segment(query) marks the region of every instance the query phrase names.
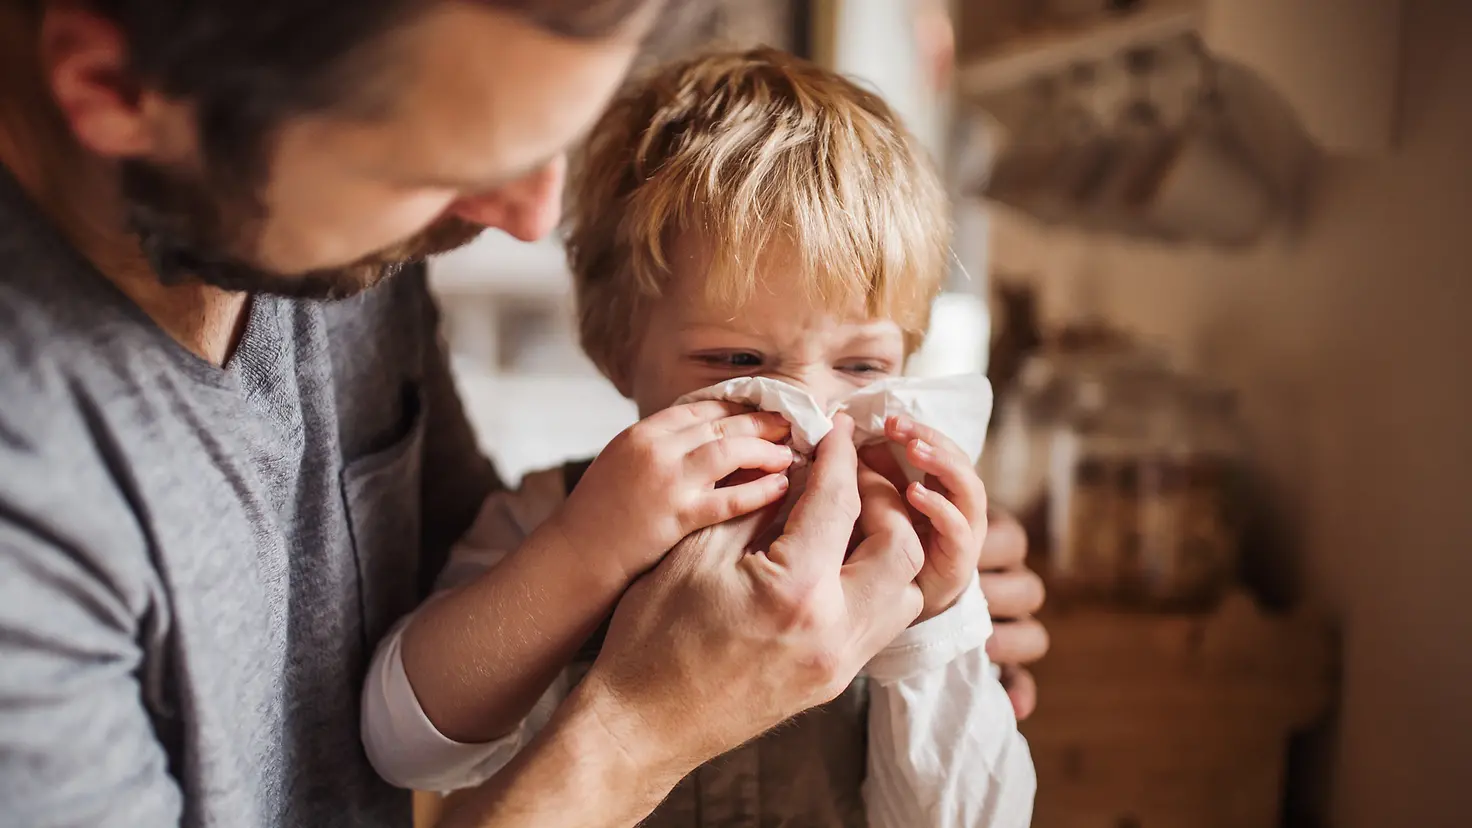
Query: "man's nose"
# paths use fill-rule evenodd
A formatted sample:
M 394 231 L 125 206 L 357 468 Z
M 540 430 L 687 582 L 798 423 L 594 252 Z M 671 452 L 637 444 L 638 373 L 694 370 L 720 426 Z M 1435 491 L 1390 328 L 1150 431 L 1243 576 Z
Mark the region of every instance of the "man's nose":
M 522 241 L 535 241 L 546 235 L 555 227 L 561 213 L 561 196 L 565 172 L 565 158 L 561 156 L 517 180 L 484 194 L 462 198 L 451 205 L 448 213 L 471 223 L 501 230 Z

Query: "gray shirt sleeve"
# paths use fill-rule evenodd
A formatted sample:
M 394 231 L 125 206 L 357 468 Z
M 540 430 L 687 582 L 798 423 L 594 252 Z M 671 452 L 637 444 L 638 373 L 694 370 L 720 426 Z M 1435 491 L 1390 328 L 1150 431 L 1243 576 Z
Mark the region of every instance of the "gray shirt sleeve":
M 156 665 L 145 663 L 138 637 L 162 633 L 138 614 L 139 606 L 158 597 L 153 586 L 131 591 L 117 588 L 118 557 L 128 557 L 131 538 L 116 538 L 111 546 L 98 536 L 104 523 L 81 507 L 63 515 L 53 506 L 66 500 L 61 473 L 39 474 L 49 464 L 8 445 L 0 422 L 0 594 L 0 801 L 6 826 L 168 826 L 180 823 L 182 795 L 168 769 L 168 757 L 143 702 Z M 69 502 L 98 505 L 82 483 Z

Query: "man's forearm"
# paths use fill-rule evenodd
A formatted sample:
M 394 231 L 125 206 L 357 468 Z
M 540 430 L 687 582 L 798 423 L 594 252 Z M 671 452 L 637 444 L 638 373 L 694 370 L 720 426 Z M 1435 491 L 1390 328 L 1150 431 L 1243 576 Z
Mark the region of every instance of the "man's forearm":
M 464 743 L 488 742 L 509 732 L 525 716 L 579 647 L 613 608 L 626 584 L 611 568 L 590 565 L 588 550 L 572 549 L 550 521 L 526 539 L 520 549 L 470 583 L 422 607 L 405 631 L 401 644 L 404 670 L 426 715 L 443 735 Z
M 620 733 L 637 734 L 642 726 L 637 717 L 611 711 L 612 706 L 584 684 L 567 699 L 544 731 L 498 774 L 478 788 L 454 796 L 440 825 L 444 828 L 521 828 L 532 824 L 540 828 L 628 828 L 637 824 L 658 805 L 688 769 L 674 766 L 662 758 L 655 734 L 645 733 L 630 739 Z

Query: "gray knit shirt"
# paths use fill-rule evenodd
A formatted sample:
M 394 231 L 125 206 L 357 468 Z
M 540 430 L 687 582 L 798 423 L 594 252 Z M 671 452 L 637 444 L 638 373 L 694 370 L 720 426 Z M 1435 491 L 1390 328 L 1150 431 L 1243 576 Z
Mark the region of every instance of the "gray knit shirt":
M 377 780 L 360 747 L 358 697 L 368 658 L 390 623 L 417 603 L 452 540 L 469 522 L 496 479 L 475 445 L 450 382 L 421 268 L 399 275 L 358 298 L 335 304 L 256 297 L 238 350 L 223 368 L 201 361 L 182 348 L 73 251 L 0 167 L 0 826 L 303 826 L 408 826 L 410 797 Z

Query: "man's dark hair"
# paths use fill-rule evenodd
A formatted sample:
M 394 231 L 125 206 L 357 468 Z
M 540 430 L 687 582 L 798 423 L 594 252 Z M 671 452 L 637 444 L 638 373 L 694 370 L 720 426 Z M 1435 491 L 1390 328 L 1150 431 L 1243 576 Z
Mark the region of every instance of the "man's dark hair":
M 443 0 L 91 0 L 91 7 L 120 26 L 129 46 L 131 77 L 170 96 L 191 102 L 197 111 L 200 144 L 213 176 L 229 169 L 249 179 L 259 175 L 266 139 L 275 128 L 291 116 L 334 108 L 369 111 L 382 103 L 384 85 L 393 82 L 373 65 L 387 33 Z M 508 11 L 545 30 L 570 38 L 596 38 L 610 35 L 651 0 L 464 0 Z

